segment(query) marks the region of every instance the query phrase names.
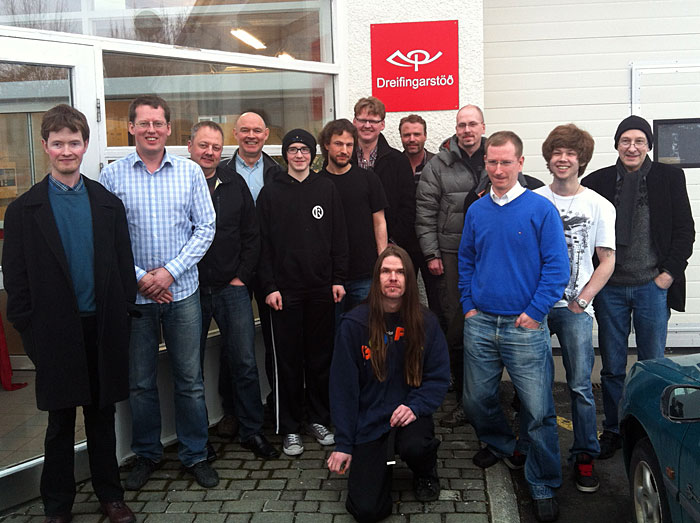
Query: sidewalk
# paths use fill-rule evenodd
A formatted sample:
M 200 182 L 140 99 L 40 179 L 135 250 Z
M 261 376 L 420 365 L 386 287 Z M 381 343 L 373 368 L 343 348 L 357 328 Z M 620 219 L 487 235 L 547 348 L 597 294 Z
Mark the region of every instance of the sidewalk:
M 277 460 L 264 461 L 257 458 L 234 442 L 220 438 L 212 432 L 211 441 L 220 457 L 214 464 L 222 480 L 215 489 L 202 489 L 180 466 L 174 446 L 167 447 L 163 465 L 140 492 L 126 491 L 126 499 L 140 522 L 151 523 L 277 523 L 348 523 L 354 521 L 344 508 L 346 481 L 344 477 L 330 474 L 324 463 L 332 448 L 324 448 L 309 437 L 304 437 L 305 452 L 298 458 L 283 456 Z M 485 471 L 474 466 L 470 458 L 480 448 L 471 426 L 447 429 L 436 426 L 436 434 L 443 440 L 438 452 L 438 471 L 441 481 L 442 492 L 438 501 L 424 504 L 416 501 L 412 489 L 412 473 L 401 461 L 394 469 L 394 513 L 386 521 L 392 523 L 512 523 L 520 521 L 509 470 L 501 463 Z M 98 514 L 99 508 L 90 483 L 78 484 L 78 492 L 73 510 L 75 523 L 106 523 L 108 519 Z M 43 506 L 38 498 L 0 517 L 0 521 L 41 523 L 43 519 Z M 451 394 L 436 415 L 436 420 L 454 409 L 454 400 Z M 269 440 L 280 449 L 282 439 L 274 434 Z

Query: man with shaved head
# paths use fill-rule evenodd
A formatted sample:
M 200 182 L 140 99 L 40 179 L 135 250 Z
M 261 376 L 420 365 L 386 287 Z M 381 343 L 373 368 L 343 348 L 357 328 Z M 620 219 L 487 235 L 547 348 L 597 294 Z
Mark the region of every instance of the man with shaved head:
M 270 156 L 263 152 L 263 148 L 269 136 L 269 131 L 263 118 L 255 112 L 245 112 L 239 116 L 234 129 L 234 136 L 239 146 L 231 159 L 221 162 L 219 167 L 230 175 L 238 174 L 244 179 L 254 200 L 256 202 L 261 189 L 284 170 Z M 266 373 L 269 383 L 273 384 L 272 373 L 272 350 L 270 309 L 265 303 L 265 297 L 260 291 L 257 279 L 253 284 L 253 291 L 258 308 L 266 351 L 265 362 Z M 233 413 L 233 407 L 232 390 L 228 395 L 224 388 L 224 407 L 225 415 L 219 426 L 219 434 L 223 437 L 234 437 L 237 432 L 237 421 Z M 230 383 L 229 379 L 225 379 L 224 383 Z

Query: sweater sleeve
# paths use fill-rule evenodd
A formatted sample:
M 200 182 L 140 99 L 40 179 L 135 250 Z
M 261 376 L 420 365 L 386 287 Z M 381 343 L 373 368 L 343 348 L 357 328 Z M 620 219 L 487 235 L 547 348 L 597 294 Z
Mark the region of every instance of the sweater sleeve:
M 432 415 L 440 406 L 443 402 L 449 386 L 450 376 L 450 365 L 446 339 L 433 313 L 424 313 L 426 328 L 426 339 L 424 347 L 423 368 L 423 374 L 420 386 L 411 390 L 406 399 L 406 404 L 416 416 L 423 416 Z
M 542 322 L 545 316 L 556 302 L 561 299 L 570 276 L 568 252 L 561 219 L 556 208 L 547 201 L 543 206 L 544 214 L 540 227 L 539 242 L 540 256 L 542 263 L 539 281 L 534 294 L 529 304 L 524 311 L 529 317 L 538 322 Z
M 345 320 L 340 322 L 336 335 L 330 372 L 330 382 L 329 390 L 331 415 L 333 424 L 335 428 L 335 451 L 351 454 L 354 446 L 359 408 L 359 357 L 362 341 L 362 326 L 353 321 Z

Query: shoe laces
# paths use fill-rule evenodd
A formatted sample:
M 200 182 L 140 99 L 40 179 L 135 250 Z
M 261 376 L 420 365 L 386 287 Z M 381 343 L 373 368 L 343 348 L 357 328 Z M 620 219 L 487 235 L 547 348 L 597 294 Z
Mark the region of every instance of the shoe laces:
M 326 437 L 326 436 L 330 434 L 330 430 L 323 425 L 321 424 L 316 423 L 312 423 L 311 425 L 316 432 L 320 435 L 322 439 Z
M 285 436 L 285 447 L 289 447 L 293 445 L 301 445 L 301 438 L 299 434 L 289 434 Z

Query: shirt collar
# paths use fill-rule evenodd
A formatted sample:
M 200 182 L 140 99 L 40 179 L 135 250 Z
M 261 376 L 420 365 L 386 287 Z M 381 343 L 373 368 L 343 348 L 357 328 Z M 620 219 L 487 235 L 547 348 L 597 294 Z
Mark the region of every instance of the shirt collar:
M 76 192 L 82 190 L 84 186 L 84 181 L 83 183 L 82 175 L 80 176 L 78 181 L 75 186 L 71 187 L 55 178 L 51 175 L 49 175 L 49 181 L 52 185 L 60 190 L 68 192 L 72 191 Z
M 156 171 L 162 169 L 165 164 L 173 164 L 171 157 L 167 151 L 168 150 L 164 150 L 164 154 L 159 167 Z M 140 163 L 145 166 L 145 164 L 139 155 L 135 150 L 133 154 L 133 159 L 132 166 L 136 167 L 135 166 Z
M 500 206 L 506 205 L 511 202 L 523 193 L 525 192 L 525 188 L 521 186 L 517 180 L 515 185 L 501 197 L 497 196 L 494 191 L 492 186 L 490 192 L 490 196 L 493 202 Z
M 263 155 L 261 154 L 259 158 L 252 167 L 248 166 L 248 165 L 242 158 L 239 154 L 236 154 L 236 165 L 237 167 L 241 167 L 250 170 L 254 170 L 258 168 L 261 164 L 263 161 Z

